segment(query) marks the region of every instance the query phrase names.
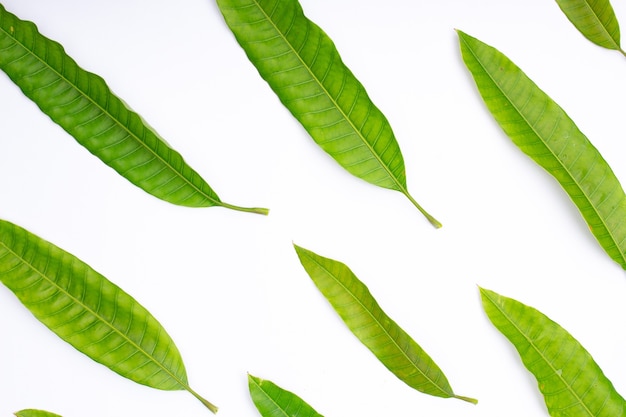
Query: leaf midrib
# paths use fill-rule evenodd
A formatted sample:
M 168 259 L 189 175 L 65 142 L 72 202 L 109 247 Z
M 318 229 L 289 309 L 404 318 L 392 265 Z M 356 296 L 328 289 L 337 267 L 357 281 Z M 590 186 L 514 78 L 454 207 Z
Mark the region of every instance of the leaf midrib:
M 300 62 L 331 102 L 341 115 L 349 124 L 353 130 L 369 150 L 388 175 L 398 187 L 400 192 L 408 196 L 408 192 L 406 188 L 392 173 L 387 165 L 385 164 L 377 153 L 350 119 L 314 73 L 308 64 L 303 59 L 291 43 L 266 12 L 257 0 L 251 0 L 258 8 L 266 19 L 287 45 Z M 310 24 L 314 24 L 303 13 L 302 15 Z
M 105 114 L 139 143 L 145 149 L 161 162 L 172 172 L 195 190 L 201 195 L 210 201 L 215 205 L 222 205 L 222 202 L 208 195 L 176 170 L 173 166 L 148 146 L 133 132 L 124 125 L 106 109 L 101 106 L 82 90 L 40 57 L 9 33 L 5 28 L 0 26 L 1 31 L 29 54 L 37 59 L 61 79 L 77 91 L 97 108 Z M 44 38 L 44 42 L 56 42 L 42 35 L 35 25 L 35 37 L 39 37 Z M 87 73 L 89 77 L 98 76 L 83 69 L 74 61 L 74 63 L 79 71 L 83 71 Z M 177 152 L 169 146 L 155 134 L 155 137 L 171 150 Z M 17 19 L 20 25 L 27 25 L 29 22 Z M 109 87 L 105 84 L 108 94 L 114 95 Z M 124 105 L 123 106 L 128 112 L 134 112 Z M 5 10 L 3 11 L 8 14 L 9 12 Z M 3 12 L 0 8 L 0 14 Z M 39 41 L 35 38 L 35 42 Z
M 570 384 L 563 378 L 562 373 L 558 373 L 556 368 L 551 364 L 545 356 L 528 336 L 522 330 L 506 313 L 491 297 L 489 293 L 483 292 L 487 298 L 491 303 L 501 314 L 525 339 L 535 351 L 539 354 L 541 358 L 561 381 L 566 387 L 569 392 L 574 396 L 583 407 L 586 412 L 592 417 L 597 417 L 589 409 L 581 397 L 575 392 Z
M 86 310 L 86 311 L 94 316 L 125 340 L 138 351 L 144 355 L 154 363 L 158 365 L 167 374 L 184 389 L 190 391 L 189 385 L 180 379 L 150 354 L 106 320 L 99 314 L 79 300 L 47 276 L 37 268 L 8 246 L 4 241 L 0 241 L 0 243 L 7 251 L 20 260 L 38 275 L 52 286 L 56 288 L 71 300 Z
M 448 397 L 452 397 L 456 394 L 449 392 L 445 390 L 439 385 L 432 380 L 429 376 L 425 374 L 400 346 L 383 325 L 376 318 L 368 308 L 364 306 L 351 290 L 346 287 L 339 279 L 315 259 L 305 252 L 306 256 L 311 260 L 328 275 L 334 279 L 361 307 L 383 331 L 387 337 L 391 340 L 393 344 L 402 354 L 424 378 Z M 391 320 L 391 318 L 381 309 L 382 314 Z
M 596 216 L 600 221 L 602 225 L 607 232 L 622 258 L 621 265 L 626 265 L 626 256 L 613 234 L 613 232 L 608 226 L 596 207 L 580 184 L 573 176 L 568 167 L 564 165 L 551 148 L 543 139 L 536 130 L 535 126 L 530 123 L 525 116 L 516 105 L 509 97 L 501 87 L 500 83 L 492 76 L 475 53 L 473 49 L 465 39 L 460 37 L 474 57 L 476 62 L 480 65 L 484 72 L 494 84 L 506 99 L 512 106 L 517 113 L 531 129 L 534 134 L 564 170 L 576 186 L 584 196 L 589 205 L 593 210 Z

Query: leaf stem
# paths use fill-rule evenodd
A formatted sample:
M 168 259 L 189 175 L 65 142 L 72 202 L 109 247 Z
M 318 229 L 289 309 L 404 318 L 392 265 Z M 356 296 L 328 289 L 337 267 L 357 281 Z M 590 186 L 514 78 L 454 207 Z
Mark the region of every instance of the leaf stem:
M 218 407 L 214 405 L 207 400 L 205 399 L 192 389 L 188 386 L 185 386 L 185 389 L 195 397 L 213 413 L 216 414 L 218 410 Z
M 477 404 L 478 402 L 478 400 L 473 398 L 462 396 L 454 395 L 454 398 L 462 400 L 473 404 Z
M 238 211 L 259 214 L 264 215 L 268 215 L 269 213 L 269 209 L 265 208 L 256 208 L 258 207 L 251 208 L 241 207 L 233 205 L 223 202 L 219 202 L 218 205 L 222 207 Z
M 438 229 L 442 227 L 442 224 L 436 219 L 432 216 L 424 209 L 420 206 L 414 198 L 410 195 L 406 189 L 402 189 L 402 191 L 413 204 L 427 219 L 434 227 Z

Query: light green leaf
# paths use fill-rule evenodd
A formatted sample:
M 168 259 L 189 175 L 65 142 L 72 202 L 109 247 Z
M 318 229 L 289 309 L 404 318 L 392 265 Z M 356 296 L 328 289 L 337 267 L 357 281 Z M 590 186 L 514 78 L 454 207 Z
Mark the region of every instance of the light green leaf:
M 78 350 L 117 373 L 138 383 L 162 390 L 187 390 L 215 413 L 218 409 L 199 395 L 189 387 L 185 368 L 179 352 L 172 339 L 156 319 L 132 297 L 79 259 L 52 244 L 9 222 L 0 220 L 0 281 L 11 290 L 32 314 L 57 335 Z
M 72 58 L 67 55 L 61 45 L 41 35 L 33 23 L 21 20 L 0 5 L 0 67 L 38 107 L 92 153 L 131 182 L 154 196 L 174 204 L 191 207 L 220 206 L 243 211 L 267 214 L 267 209 L 238 207 L 222 202 L 208 184 L 185 162 L 180 154 L 168 146 L 162 138 L 134 112 L 112 93 L 102 78 L 80 68 Z
M 464 33 L 458 31 L 464 61 L 475 80 L 479 91 L 488 108 L 504 131 L 520 149 L 556 178 L 578 208 L 598 241 L 612 259 L 626 269 L 626 196 L 617 178 L 605 160 L 564 111 L 525 75 L 518 67 L 499 51 Z
M 427 213 L 412 197 L 407 190 L 405 167 L 400 149 L 387 119 L 369 98 L 363 86 L 343 63 L 331 39 L 314 23 L 305 16 L 297 0 L 217 0 L 218 5 L 228 25 L 251 61 L 282 102 L 309 133 L 318 145 L 350 173 L 375 185 L 403 192 L 434 226 L 441 227 L 440 223 Z
M 572 23 L 587 39 L 596 44 L 603 47 L 614 50 L 618 50 L 624 54 L 620 47 L 620 31 L 619 24 L 609 0 L 555 0 L 566 16 Z
M 317 287 L 357 338 L 397 377 L 411 387 L 423 393 L 446 398 L 456 398 L 475 403 L 475 399 L 455 395 L 445 375 L 424 350 L 382 310 L 368 289 L 345 264 L 316 254 L 308 250 L 294 245 L 301 263 Z
M 317 412 L 313 408 L 299 397 L 291 392 L 285 390 L 271 382 L 248 374 L 248 379 L 249 391 L 252 399 L 261 416 L 266 417 L 323 417 Z
M 61 417 L 60 415 L 45 411 L 41 410 L 29 409 L 25 409 L 14 413 L 16 417 Z
M 525 366 L 537 379 L 539 388 L 543 395 L 550 415 L 554 417 L 619 417 L 624 415 L 626 404 L 588 352 L 563 328 L 540 312 L 515 300 L 507 298 L 488 290 L 480 289 L 484 310 L 493 324 L 517 349 Z

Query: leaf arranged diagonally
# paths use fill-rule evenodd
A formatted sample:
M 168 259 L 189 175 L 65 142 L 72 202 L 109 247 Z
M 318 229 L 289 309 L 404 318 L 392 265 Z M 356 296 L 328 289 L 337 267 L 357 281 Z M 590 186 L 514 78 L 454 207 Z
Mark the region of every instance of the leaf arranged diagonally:
M 61 338 L 86 355 L 117 373 L 140 384 L 163 390 L 187 390 L 215 413 L 218 409 L 199 395 L 189 387 L 185 368 L 179 352 L 172 339 L 158 321 L 131 296 L 76 257 L 18 226 L 0 219 L 0 282 L 10 289 L 33 315 Z
M 423 393 L 446 398 L 456 398 L 477 404 L 475 399 L 459 396 L 454 393 L 447 379 L 441 370 L 424 350 L 382 310 L 368 289 L 345 264 L 316 254 L 306 249 L 294 245 L 301 263 L 317 287 L 357 338 L 397 377 L 411 387 Z
M 493 324 L 517 349 L 525 366 L 537 379 L 539 388 L 544 396 L 549 413 L 554 417 L 619 417 L 625 415 L 625 402 L 584 347 L 562 327 L 535 309 L 514 300 L 481 288 L 480 291 L 484 310 Z
M 597 45 L 608 49 L 617 50 L 624 54 L 620 46 L 620 30 L 618 21 L 609 0 L 555 0 L 566 16 L 579 31 L 582 34 L 589 40 Z
M 266 417 L 323 417 L 318 413 L 308 404 L 292 392 L 285 390 L 271 382 L 248 374 L 248 383 L 250 395 L 261 416 Z
M 405 167 L 403 156 L 387 119 L 369 98 L 363 86 L 344 64 L 331 39 L 314 23 L 307 18 L 297 0 L 217 0 L 218 5 L 228 25 L 250 60 L 281 101 L 310 134 L 316 143 L 350 173 L 377 186 L 399 191 L 406 195 L 435 227 L 441 227 L 440 223 L 427 213 L 411 196 L 407 190 Z
M 174 150 L 136 113 L 131 110 L 116 96 L 112 93 L 102 78 L 79 67 L 75 61 L 67 55 L 61 45 L 41 35 L 34 23 L 21 20 L 0 5 L 0 67 L 23 92 L 27 96 L 38 105 L 40 109 L 78 141 L 82 145 L 132 183 L 154 196 L 174 204 L 192 207 L 220 206 L 238 210 L 267 214 L 267 209 L 238 207 L 222 202 L 208 184 L 185 162 L 180 154 Z
M 563 110 L 526 76 L 518 67 L 499 51 L 464 33 L 458 31 L 463 59 L 474 79 L 481 95 L 491 113 L 505 132 L 520 149 L 556 178 L 578 208 L 598 241 L 610 257 L 626 269 L 626 196 L 616 176 L 598 151 Z
M 16 417 L 61 417 L 60 415 L 49 412 L 43 410 L 29 409 L 25 409 L 14 413 Z

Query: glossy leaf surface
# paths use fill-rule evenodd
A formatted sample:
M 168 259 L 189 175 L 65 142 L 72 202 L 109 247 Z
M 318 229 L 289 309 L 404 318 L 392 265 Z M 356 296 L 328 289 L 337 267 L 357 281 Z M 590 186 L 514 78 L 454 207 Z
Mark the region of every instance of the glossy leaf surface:
M 408 197 L 433 225 L 440 227 L 440 223 L 423 210 L 408 193 L 404 160 L 388 120 L 369 98 L 363 86 L 345 65 L 330 38 L 314 23 L 307 18 L 297 0 L 216 0 L 227 24 L 251 61 L 282 102 L 309 133 L 318 145 L 350 173 L 375 185 L 402 192 Z
M 185 368 L 179 352 L 173 341 L 157 320 L 132 297 L 79 259 L 52 244 L 9 222 L 0 220 L 0 282 L 10 289 L 33 315 L 61 338 L 83 353 L 117 373 L 138 383 L 162 390 L 187 390 L 214 412 L 218 409 L 189 388 Z
M 479 91 L 488 108 L 504 131 L 520 149 L 556 178 L 578 208 L 598 241 L 610 257 L 626 269 L 626 196 L 616 176 L 598 151 L 563 110 L 526 76 L 518 67 L 499 51 L 464 33 L 458 31 L 464 61 L 475 80 Z
M 28 97 L 36 103 L 42 111 L 71 135 L 82 145 L 132 183 L 159 198 L 174 204 L 192 207 L 222 206 L 234 209 L 267 214 L 267 209 L 250 209 L 233 206 L 223 202 L 205 181 L 183 159 L 181 155 L 170 147 L 139 115 L 128 108 L 123 101 L 113 94 L 102 78 L 79 67 L 75 61 L 67 55 L 61 45 L 41 35 L 33 23 L 21 20 L 0 5 L 0 67 L 22 91 Z
M 42 410 L 29 409 L 25 409 L 17 412 L 15 414 L 16 417 L 61 417 L 60 415 L 49 412 Z
M 248 383 L 250 395 L 261 416 L 266 417 L 323 417 L 317 412 L 313 408 L 299 397 L 293 393 L 283 389 L 271 382 L 248 374 Z
M 600 46 L 610 49 L 621 51 L 620 44 L 620 31 L 619 24 L 609 0 L 555 0 L 563 12 L 576 28 L 590 41 Z
M 555 417 L 619 417 L 625 414 L 625 403 L 588 352 L 563 328 L 540 312 L 515 300 L 500 295 L 488 290 L 480 290 L 484 310 L 493 324 L 517 349 L 525 366 L 536 378 L 550 414 Z
M 303 266 L 317 287 L 357 338 L 397 377 L 411 387 L 423 393 L 446 398 L 458 398 L 475 404 L 476 400 L 455 395 L 445 375 L 425 351 L 382 310 L 368 289 L 345 264 L 316 254 L 303 248 L 295 246 L 296 251 Z

